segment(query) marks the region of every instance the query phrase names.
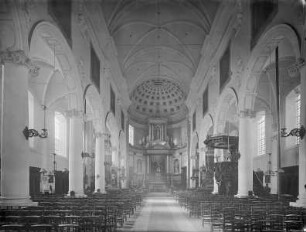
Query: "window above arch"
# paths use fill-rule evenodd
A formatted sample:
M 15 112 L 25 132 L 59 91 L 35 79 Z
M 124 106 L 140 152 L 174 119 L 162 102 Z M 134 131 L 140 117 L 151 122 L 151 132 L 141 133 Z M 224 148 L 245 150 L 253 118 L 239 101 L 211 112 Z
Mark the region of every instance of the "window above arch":
M 33 94 L 29 91 L 28 92 L 28 128 L 32 129 L 33 127 L 34 129 L 34 98 Z M 28 140 L 29 142 L 29 146 L 33 148 L 34 146 L 34 140 L 33 138 Z
M 66 157 L 67 155 L 67 120 L 65 116 L 61 113 L 57 111 L 55 111 L 54 116 L 54 143 L 55 153 L 58 155 Z
M 301 123 L 300 122 L 300 110 L 301 106 L 300 95 L 300 86 L 298 86 L 290 91 L 286 97 L 285 104 L 286 104 L 285 109 L 285 123 L 284 127 L 290 130 L 293 128 L 300 128 Z M 286 140 L 286 148 L 297 146 L 300 144 L 300 138 L 298 137 L 288 137 Z
M 258 147 L 257 152 L 258 155 L 262 155 L 266 154 L 266 115 L 265 111 L 261 111 L 257 113 L 257 149 Z
M 134 146 L 134 127 L 133 126 L 129 124 L 129 144 L 133 146 Z

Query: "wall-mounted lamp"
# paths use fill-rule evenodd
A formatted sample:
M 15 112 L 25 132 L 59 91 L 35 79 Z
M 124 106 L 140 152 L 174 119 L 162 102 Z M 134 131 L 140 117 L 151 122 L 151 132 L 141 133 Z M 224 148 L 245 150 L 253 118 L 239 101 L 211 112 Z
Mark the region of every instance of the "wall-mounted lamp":
M 306 131 L 304 126 L 302 124 L 300 128 L 296 128 L 292 129 L 289 133 L 286 133 L 286 128 L 281 128 L 281 137 L 295 136 L 301 138 L 299 139 L 303 139 L 305 135 Z
M 94 158 L 95 156 L 93 153 L 91 154 L 87 152 L 82 152 L 81 154 L 82 158 Z
M 47 170 L 43 168 L 41 168 L 40 170 L 40 174 L 41 172 L 44 176 L 47 172 Z
M 104 164 L 106 166 L 112 166 L 112 162 L 110 161 L 105 161 Z
M 44 113 L 44 128 L 43 128 L 41 133 L 38 132 L 38 131 L 34 129 L 30 129 L 26 126 L 23 131 L 23 133 L 26 139 L 28 140 L 29 137 L 37 137 L 37 136 L 41 138 L 47 138 L 48 136 L 48 130 L 47 130 L 45 125 L 46 117 L 46 108 L 48 108 L 44 105 L 42 105 L 42 106 Z

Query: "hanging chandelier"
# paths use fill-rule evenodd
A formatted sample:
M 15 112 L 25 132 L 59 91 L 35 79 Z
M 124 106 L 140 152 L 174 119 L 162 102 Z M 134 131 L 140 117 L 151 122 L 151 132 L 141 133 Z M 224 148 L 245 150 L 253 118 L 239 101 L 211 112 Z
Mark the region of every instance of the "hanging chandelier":
M 46 108 L 48 108 L 44 105 L 42 105 L 42 108 L 44 112 L 44 118 L 43 129 L 41 129 L 41 133 L 40 133 L 35 129 L 29 129 L 28 126 L 25 127 L 23 131 L 23 133 L 26 139 L 28 140 L 28 138 L 32 137 L 47 138 L 48 136 L 48 130 L 47 130 L 45 125 L 46 123 Z

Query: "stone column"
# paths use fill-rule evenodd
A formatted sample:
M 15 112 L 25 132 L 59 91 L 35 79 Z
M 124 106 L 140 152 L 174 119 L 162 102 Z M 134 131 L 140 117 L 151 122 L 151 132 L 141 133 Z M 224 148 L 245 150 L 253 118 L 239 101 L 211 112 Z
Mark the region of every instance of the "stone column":
M 299 192 L 298 199 L 295 203 L 291 203 L 291 205 L 306 208 L 306 134 L 303 139 L 300 140 L 299 149 Z M 301 104 L 300 113 L 301 111 L 300 118 L 300 124 L 306 127 L 306 66 L 302 63 L 296 65 L 300 66 L 301 82 L 301 94 L 300 98 Z
M 253 169 L 252 164 L 253 154 L 252 149 L 253 151 L 252 144 L 253 144 L 252 139 L 252 117 L 253 115 L 248 111 L 241 111 L 239 121 L 239 146 L 240 158 L 238 162 L 238 192 L 236 197 L 248 197 L 248 192 L 253 190 L 252 186 L 253 180 Z
M 166 172 L 168 175 L 169 172 L 169 168 L 168 170 L 169 166 L 169 155 L 167 155 L 166 158 Z
M 0 64 L 2 65 L 1 86 L 1 157 L 1 193 L 0 206 L 24 206 L 36 204 L 30 200 L 29 193 L 29 156 L 30 154 L 28 141 L 23 133 L 23 131 L 28 124 L 28 81 L 29 69 L 31 74 L 37 74 L 38 68 L 32 64 L 30 60 L 23 51 L 19 50 L 17 51 L 12 51 L 0 52 Z
M 187 188 L 190 188 L 192 183 L 190 180 L 192 174 L 191 173 L 191 123 L 192 119 L 189 115 L 187 122 L 187 153 Z
M 147 174 L 150 174 L 150 156 L 148 155 L 146 156 L 147 166 Z
M 144 156 L 145 170 L 144 174 L 145 172 L 145 177 L 147 173 L 147 157 L 145 154 Z
M 83 147 L 83 139 L 82 135 L 83 133 L 82 129 L 83 129 L 82 123 L 83 125 L 82 112 L 75 109 L 67 111 L 67 116 L 70 117 L 70 121 L 69 144 L 69 192 L 74 191 L 77 196 L 84 196 L 84 190 L 83 175 L 84 175 L 82 155 Z
M 100 192 L 104 193 L 105 191 L 105 172 L 104 159 L 105 155 L 104 148 L 104 134 L 99 132 L 95 134 L 96 143 L 95 146 L 95 191 L 96 193 L 99 188 L 100 190 Z

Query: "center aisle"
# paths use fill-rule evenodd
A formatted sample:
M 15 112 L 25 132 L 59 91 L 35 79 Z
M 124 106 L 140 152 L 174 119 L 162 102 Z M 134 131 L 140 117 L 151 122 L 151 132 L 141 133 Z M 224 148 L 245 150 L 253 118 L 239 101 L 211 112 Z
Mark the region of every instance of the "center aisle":
M 135 220 L 129 222 L 120 230 L 125 232 L 129 231 L 138 232 L 176 232 L 180 231 L 188 232 L 211 231 L 209 230 L 204 230 L 199 219 L 197 218 L 190 218 L 185 210 L 179 206 L 179 205 L 170 194 L 166 193 L 149 193 L 144 200 L 144 205 L 136 216 Z

